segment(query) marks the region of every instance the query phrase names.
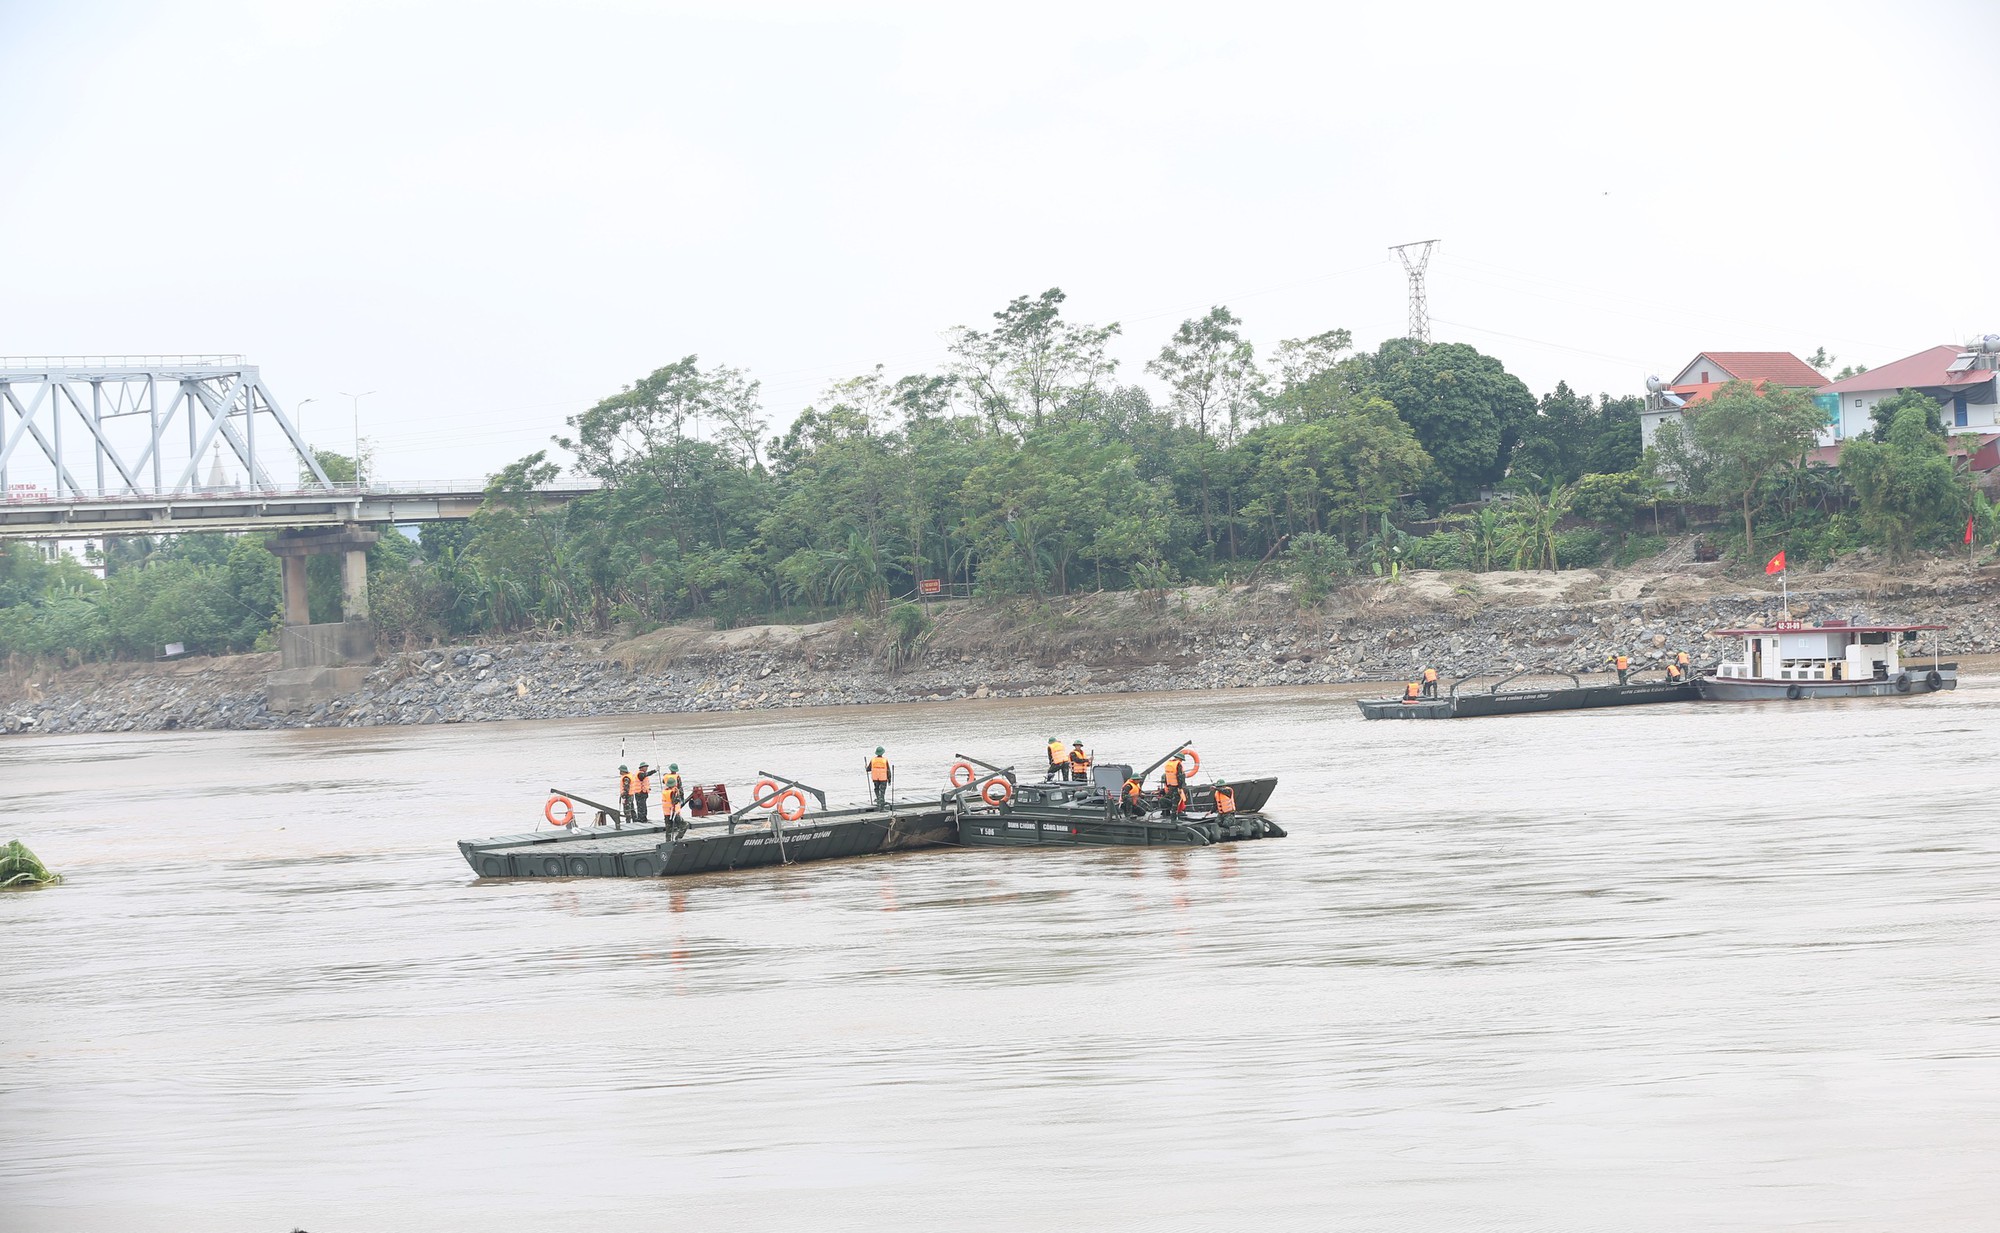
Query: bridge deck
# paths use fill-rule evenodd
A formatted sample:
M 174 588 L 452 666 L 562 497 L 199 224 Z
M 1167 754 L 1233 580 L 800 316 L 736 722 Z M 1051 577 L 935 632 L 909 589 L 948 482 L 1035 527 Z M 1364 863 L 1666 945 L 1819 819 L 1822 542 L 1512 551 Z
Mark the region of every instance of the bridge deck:
M 250 531 L 357 523 L 405 523 L 463 520 L 475 513 L 485 499 L 483 485 L 468 484 L 325 489 L 206 491 L 164 495 L 117 493 L 60 499 L 22 498 L 0 500 L 0 538 L 68 539 L 114 535 L 154 535 L 198 531 Z M 534 500 L 546 506 L 559 505 L 596 489 L 595 485 L 571 484 L 537 489 Z

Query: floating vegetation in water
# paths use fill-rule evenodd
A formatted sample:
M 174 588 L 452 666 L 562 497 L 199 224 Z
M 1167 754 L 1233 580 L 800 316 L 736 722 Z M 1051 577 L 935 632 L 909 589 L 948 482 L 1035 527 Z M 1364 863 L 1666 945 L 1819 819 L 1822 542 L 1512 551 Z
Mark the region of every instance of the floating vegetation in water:
M 0 848 L 0 889 L 21 889 L 50 885 L 61 881 L 60 875 L 51 873 L 25 845 L 16 839 Z

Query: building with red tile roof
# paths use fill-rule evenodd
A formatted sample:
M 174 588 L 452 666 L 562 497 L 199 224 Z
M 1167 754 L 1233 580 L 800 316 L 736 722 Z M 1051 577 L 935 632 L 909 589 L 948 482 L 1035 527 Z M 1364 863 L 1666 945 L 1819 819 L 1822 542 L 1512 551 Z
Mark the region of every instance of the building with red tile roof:
M 1642 444 L 1650 449 L 1660 424 L 1680 417 L 1685 407 L 1698 404 L 1732 381 L 1749 381 L 1759 387 L 1799 388 L 1817 391 L 1828 384 L 1828 378 L 1791 352 L 1703 351 L 1687 364 L 1670 384 L 1650 377 L 1646 407 L 1641 413 Z
M 1838 397 L 1840 409 L 1832 440 L 1847 439 L 1867 433 L 1872 427 L 1871 413 L 1877 403 L 1906 389 L 1918 391 L 1940 403 L 1941 425 L 1951 431 L 2000 431 L 2000 373 L 2000 337 L 1989 335 L 1963 347 L 1941 344 L 1833 383 L 1820 392 Z

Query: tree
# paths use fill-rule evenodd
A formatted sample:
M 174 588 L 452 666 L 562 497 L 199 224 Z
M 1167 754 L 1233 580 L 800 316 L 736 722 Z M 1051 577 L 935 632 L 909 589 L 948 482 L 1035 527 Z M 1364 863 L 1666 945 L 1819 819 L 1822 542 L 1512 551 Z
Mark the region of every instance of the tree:
M 1746 554 L 1755 557 L 1754 514 L 1758 490 L 1766 478 L 1785 467 L 1802 465 L 1826 417 L 1808 391 L 1792 388 L 1760 388 L 1749 381 L 1732 381 L 1683 414 L 1685 429 L 1672 432 L 1668 446 L 1681 455 L 1686 479 L 1699 478 L 1700 488 L 1692 488 L 1702 499 L 1739 506 L 1743 522 Z M 1669 436 L 1665 424 L 1656 438 Z
M 1147 370 L 1167 382 L 1171 391 L 1169 406 L 1203 436 L 1209 435 L 1212 422 L 1227 423 L 1221 434 L 1224 443 L 1235 441 L 1242 422 L 1257 412 L 1263 380 L 1254 360 L 1254 348 L 1237 330 L 1241 323 L 1225 306 L 1215 306 L 1203 317 L 1184 320 L 1156 359 L 1147 364 Z
M 1408 339 L 1390 339 L 1373 356 L 1357 357 L 1362 386 L 1368 393 L 1387 399 L 1410 427 L 1434 465 L 1439 494 L 1465 500 L 1503 477 L 1518 438 L 1534 411 L 1534 400 L 1524 385 L 1496 360 L 1464 344 L 1420 345 Z
M 1886 440 L 1861 438 L 1848 442 L 1842 451 L 1841 468 L 1855 492 L 1863 531 L 1898 557 L 1906 554 L 1925 538 L 1938 538 L 1962 525 L 1967 506 L 1967 491 L 1958 484 L 1945 439 L 1934 430 L 1935 406 L 1929 410 L 1917 405 L 1903 405 L 1890 425 Z
M 1503 542 L 1511 549 L 1514 568 L 1557 570 L 1559 565 L 1556 543 L 1558 525 L 1570 512 L 1575 500 L 1575 486 L 1557 483 L 1541 488 L 1539 477 L 1530 475 L 1503 512 Z
M 1076 325 L 1062 320 L 1061 306 L 1067 296 L 1058 288 L 1051 288 L 1036 297 L 1018 297 L 993 315 L 998 324 L 988 332 L 961 327 L 954 331 L 948 348 L 954 358 L 954 375 L 995 430 L 1004 424 L 1040 428 L 1053 412 L 1074 413 L 1101 381 L 1115 371 L 1117 361 L 1107 358 L 1106 345 L 1121 329 L 1116 323 L 1103 327 Z
M 1905 388 L 1897 393 L 1881 400 L 1870 410 L 1872 439 L 1877 442 L 1886 442 L 1899 415 L 1904 409 L 1915 409 L 1923 413 L 1925 425 L 1942 441 L 1946 436 L 1941 411 L 1941 404 L 1916 390 Z

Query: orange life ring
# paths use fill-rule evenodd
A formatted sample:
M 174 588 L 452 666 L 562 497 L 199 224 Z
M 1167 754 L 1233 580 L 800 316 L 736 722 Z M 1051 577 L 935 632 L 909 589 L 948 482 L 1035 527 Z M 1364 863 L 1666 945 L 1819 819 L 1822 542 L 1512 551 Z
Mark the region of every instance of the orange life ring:
M 768 807 L 776 803 L 779 786 L 771 779 L 760 779 L 752 788 L 752 804 L 756 807 Z
M 996 806 L 1004 804 L 1011 799 L 1014 793 L 1012 785 L 1005 779 L 997 777 L 989 780 L 982 788 L 980 794 L 987 804 Z
M 1191 748 L 1184 748 L 1178 752 L 1185 763 L 1183 777 L 1198 773 L 1202 762 L 1197 752 Z
M 802 817 L 807 807 L 806 798 L 796 789 L 789 789 L 777 798 L 775 805 L 778 816 L 785 821 L 795 821 Z M 793 807 L 788 810 L 788 805 Z
M 971 764 L 963 761 L 952 763 L 949 774 L 950 781 L 953 787 L 960 788 L 967 786 L 974 782 L 978 777 L 977 772 Z
M 556 795 L 550 797 L 545 807 L 545 818 L 552 826 L 565 827 L 573 825 L 575 816 L 572 802 L 566 796 Z M 559 819 L 556 815 L 556 808 L 559 803 L 562 808 L 562 815 Z

